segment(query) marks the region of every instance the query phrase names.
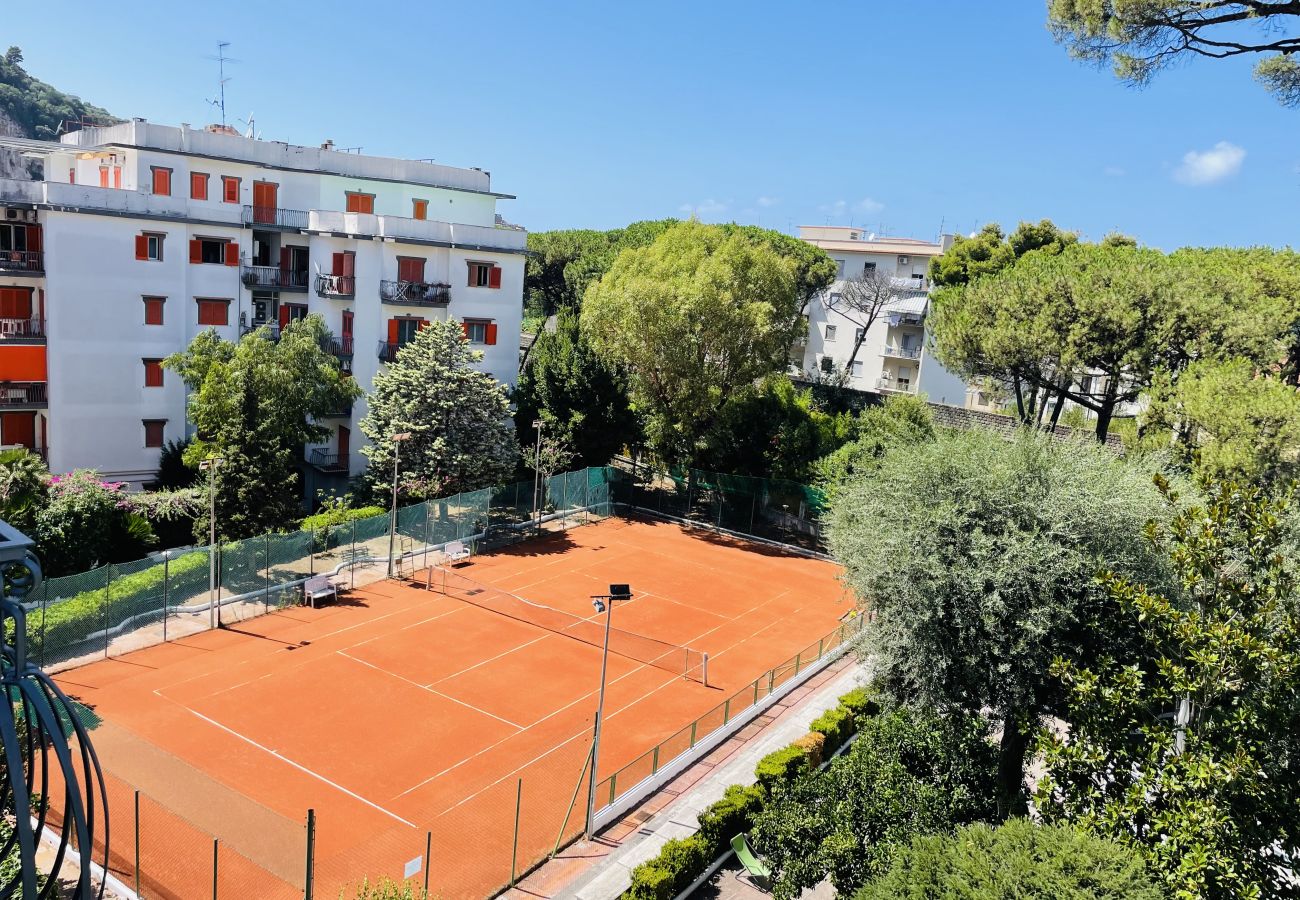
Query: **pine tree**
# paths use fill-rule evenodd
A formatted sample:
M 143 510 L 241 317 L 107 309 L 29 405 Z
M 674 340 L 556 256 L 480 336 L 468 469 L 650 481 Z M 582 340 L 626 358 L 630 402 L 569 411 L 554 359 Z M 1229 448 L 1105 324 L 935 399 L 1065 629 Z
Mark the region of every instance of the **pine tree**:
M 394 434 L 409 433 L 411 437 L 401 442 L 399 493 L 409 498 L 429 498 L 482 488 L 509 479 L 520 455 L 510 420 L 506 387 L 476 367 L 483 354 L 471 348 L 458 321 L 433 321 L 419 331 L 414 340 L 400 349 L 394 362 L 375 376 L 367 414 L 358 426 L 371 443 L 360 451 L 370 460 L 366 480 L 373 496 L 385 496 L 392 486 Z

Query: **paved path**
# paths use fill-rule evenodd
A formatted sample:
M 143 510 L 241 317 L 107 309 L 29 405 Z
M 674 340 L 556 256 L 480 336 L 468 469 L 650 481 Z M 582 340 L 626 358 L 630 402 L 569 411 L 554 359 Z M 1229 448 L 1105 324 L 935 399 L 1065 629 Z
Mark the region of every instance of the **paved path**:
M 851 653 L 810 679 L 620 820 L 604 830 L 592 842 L 578 841 L 524 879 L 517 887 L 503 895 L 513 900 L 536 898 L 573 898 L 577 900 L 614 900 L 629 887 L 631 868 L 657 854 L 667 839 L 687 836 L 697 830 L 699 811 L 721 797 L 727 785 L 754 783 L 754 767 L 760 758 L 800 737 L 819 714 L 836 705 L 838 697 L 862 683 L 865 672 Z M 748 896 L 759 895 L 742 883 L 726 884 L 726 868 L 715 879 L 719 891 L 729 897 L 738 889 Z

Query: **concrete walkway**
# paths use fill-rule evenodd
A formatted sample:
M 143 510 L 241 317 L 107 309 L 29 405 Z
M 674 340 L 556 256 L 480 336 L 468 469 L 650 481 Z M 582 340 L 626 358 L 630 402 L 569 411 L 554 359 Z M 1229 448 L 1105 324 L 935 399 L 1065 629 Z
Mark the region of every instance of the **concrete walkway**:
M 755 765 L 760 758 L 802 736 L 816 717 L 836 704 L 838 697 L 862 683 L 866 673 L 851 653 L 811 678 L 621 819 L 588 842 L 580 840 L 535 871 L 504 896 L 517 900 L 529 898 L 574 898 L 578 900 L 614 900 L 630 886 L 630 871 L 638 864 L 656 855 L 667 839 L 689 836 L 698 829 L 698 812 L 720 798 L 729 784 L 753 784 Z

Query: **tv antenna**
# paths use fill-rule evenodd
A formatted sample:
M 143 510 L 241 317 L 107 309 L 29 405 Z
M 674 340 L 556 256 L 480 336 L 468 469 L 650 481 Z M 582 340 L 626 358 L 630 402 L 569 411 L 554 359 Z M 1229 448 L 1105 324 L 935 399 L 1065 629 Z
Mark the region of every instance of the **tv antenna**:
M 219 63 L 219 98 L 207 101 L 211 104 L 219 108 L 221 115 L 221 124 L 224 128 L 226 121 L 225 86 L 230 79 L 224 75 L 224 67 L 226 63 L 240 62 L 239 60 L 231 58 L 225 55 L 225 49 L 231 45 L 229 41 L 218 41 L 218 55 L 204 57 Z
M 250 111 L 248 118 L 238 120 L 246 126 L 244 137 L 258 140 L 262 140 L 262 133 L 256 129 L 255 122 L 254 113 Z

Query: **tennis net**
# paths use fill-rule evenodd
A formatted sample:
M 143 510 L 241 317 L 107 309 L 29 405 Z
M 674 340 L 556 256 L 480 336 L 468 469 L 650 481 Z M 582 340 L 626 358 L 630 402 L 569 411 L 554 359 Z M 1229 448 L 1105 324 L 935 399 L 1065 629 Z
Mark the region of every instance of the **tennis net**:
M 586 618 L 528 600 L 505 590 L 480 583 L 444 566 L 434 566 L 425 573 L 425 587 L 453 598 L 596 647 L 604 646 L 605 624 L 596 618 Z M 698 650 L 618 628 L 610 628 L 609 652 L 672 672 L 707 685 L 707 653 Z

